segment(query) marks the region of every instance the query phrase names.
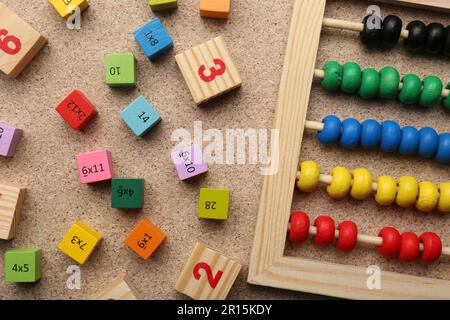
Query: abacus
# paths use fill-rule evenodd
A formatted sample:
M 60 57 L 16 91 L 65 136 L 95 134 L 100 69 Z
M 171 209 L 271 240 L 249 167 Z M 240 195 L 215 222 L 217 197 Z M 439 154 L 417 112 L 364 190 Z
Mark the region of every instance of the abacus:
M 359 234 L 356 224 L 351 221 L 343 221 L 337 227 L 331 217 L 319 216 L 312 225 L 304 212 L 290 213 L 295 185 L 305 192 L 313 192 L 322 184 L 328 184 L 327 191 L 334 199 L 341 199 L 348 194 L 359 201 L 367 198 L 375 192 L 375 200 L 382 206 L 414 207 L 423 212 L 439 211 L 444 214 L 450 211 L 450 183 L 436 185 L 429 181 L 419 181 L 411 176 L 401 177 L 381 176 L 375 179 L 367 168 L 359 168 L 351 171 L 343 167 L 336 167 L 331 176 L 321 174 L 318 162 L 306 161 L 299 166 L 301 146 L 305 129 L 316 131 L 318 140 L 325 145 L 337 144 L 346 149 L 380 150 L 386 152 L 432 159 L 442 164 L 450 164 L 450 135 L 427 127 L 419 129 L 409 126 L 402 127 L 394 121 L 379 122 L 373 118 L 361 121 L 351 118 L 342 121 L 332 114 L 319 122 L 306 120 L 313 78 L 321 80 L 322 87 L 330 92 L 340 90 L 348 94 L 358 94 L 364 99 L 396 99 L 405 104 L 418 104 L 428 108 L 442 100 L 443 107 L 450 108 L 449 87 L 432 75 L 422 80 L 414 75 L 401 76 L 394 67 L 387 67 L 378 72 L 370 68 L 362 70 L 358 64 L 328 61 L 322 69 L 314 69 L 322 27 L 342 28 L 360 32 L 362 40 L 368 45 L 394 46 L 401 38 L 407 38 L 407 49 L 448 55 L 448 29 L 434 24 L 423 27 L 423 23 L 416 22 L 405 29 L 399 27 L 401 23 L 396 17 L 387 17 L 380 32 L 365 30 L 364 23 L 348 23 L 324 18 L 326 0 L 295 0 L 290 32 L 273 128 L 279 129 L 278 172 L 264 178 L 254 241 L 249 269 L 248 282 L 253 284 L 352 299 L 450 299 L 450 281 L 386 271 L 382 274 L 383 287 L 379 290 L 370 290 L 367 286 L 367 275 L 365 267 L 319 261 L 300 257 L 289 257 L 284 254 L 286 241 L 301 243 L 311 236 L 316 246 L 329 246 L 336 240 L 337 250 L 347 252 L 353 250 L 358 243 L 374 245 L 383 257 L 395 257 L 402 261 L 420 261 L 427 265 L 438 262 L 450 253 L 436 233 L 424 230 L 420 236 L 408 231 L 401 233 L 391 226 L 382 228 L 377 236 Z M 448 2 L 411 0 L 413 1 L 388 1 L 392 3 L 446 10 L 450 10 Z

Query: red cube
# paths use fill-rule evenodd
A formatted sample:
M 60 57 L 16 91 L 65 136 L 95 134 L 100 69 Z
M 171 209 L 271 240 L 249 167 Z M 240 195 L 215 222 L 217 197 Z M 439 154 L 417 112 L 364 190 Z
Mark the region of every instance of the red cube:
M 73 92 L 69 94 L 65 100 L 60 103 L 56 110 L 71 127 L 76 130 L 81 130 L 97 115 L 97 111 L 84 94 L 78 90 L 74 90 Z

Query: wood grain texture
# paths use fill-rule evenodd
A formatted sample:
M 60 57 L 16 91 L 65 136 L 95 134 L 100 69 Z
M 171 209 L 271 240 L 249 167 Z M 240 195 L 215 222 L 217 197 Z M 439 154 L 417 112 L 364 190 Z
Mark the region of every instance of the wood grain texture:
M 5 240 L 9 240 L 15 237 L 18 222 L 19 220 L 25 194 L 26 189 L 16 186 L 8 184 L 0 183 L 0 239 Z
M 398 5 L 403 5 L 413 7 L 423 8 L 440 11 L 446 12 L 450 12 L 450 1 L 446 0 L 377 0 L 375 1 L 379 2 Z
M 91 300 L 137 300 L 136 294 L 135 294 L 133 289 L 130 287 L 126 281 L 126 275 L 121 275 L 115 279 L 110 283 L 101 291 L 97 294 L 91 297 Z
M 202 244 L 198 243 L 183 270 L 176 284 L 176 289 L 177 291 L 187 295 L 195 300 L 225 300 L 237 277 L 241 269 L 241 265 L 235 261 L 228 258 L 219 252 L 209 248 Z M 211 268 L 212 276 L 216 278 L 220 271 L 222 274 L 215 288 L 212 288 L 206 275 L 205 270 L 200 270 L 199 272 L 201 276 L 198 280 L 193 276 L 194 269 L 198 263 L 205 263 Z
M 242 85 L 242 80 L 224 40 L 222 35 L 188 50 L 176 56 L 176 60 L 195 102 L 199 104 L 203 103 L 211 99 L 238 87 Z M 199 76 L 199 69 L 203 64 L 206 68 L 205 74 L 210 75 L 209 70 L 216 67 L 213 60 L 217 58 L 221 59 L 226 64 L 226 71 L 222 75 L 218 76 L 211 82 L 205 82 Z

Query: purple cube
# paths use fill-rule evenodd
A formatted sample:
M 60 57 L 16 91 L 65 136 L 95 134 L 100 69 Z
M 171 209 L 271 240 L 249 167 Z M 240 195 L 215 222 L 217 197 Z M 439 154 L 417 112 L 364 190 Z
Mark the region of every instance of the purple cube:
M 17 145 L 19 141 L 22 134 L 22 130 L 10 126 L 5 124 L 0 123 L 0 156 L 11 157 L 15 155 Z
M 172 153 L 172 160 L 174 163 L 180 180 L 185 180 L 204 173 L 208 171 L 208 167 L 204 160 L 200 145 L 193 145 L 179 150 Z

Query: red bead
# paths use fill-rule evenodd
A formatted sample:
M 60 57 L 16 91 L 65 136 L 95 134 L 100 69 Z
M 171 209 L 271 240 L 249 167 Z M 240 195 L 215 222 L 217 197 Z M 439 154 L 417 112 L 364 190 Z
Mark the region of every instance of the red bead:
M 317 232 L 313 239 L 314 243 L 319 246 L 325 246 L 329 245 L 334 242 L 335 236 L 335 225 L 334 221 L 331 217 L 327 216 L 319 216 L 315 219 L 314 224 L 317 228 Z
M 84 128 L 97 114 L 96 110 L 83 93 L 77 90 L 75 90 L 67 96 L 59 105 L 56 110 L 63 118 L 73 129 L 80 130 Z
M 377 248 L 379 254 L 385 257 L 393 257 L 398 255 L 401 249 L 402 241 L 401 235 L 398 230 L 392 227 L 385 227 L 379 232 L 379 236 L 383 239 L 382 245 Z
M 404 232 L 401 236 L 402 240 L 401 251 L 400 249 L 399 259 L 404 262 L 408 262 L 413 261 L 419 256 L 419 247 L 420 243 L 419 238 L 415 233 L 411 232 Z
M 358 235 L 357 227 L 355 223 L 351 221 L 343 221 L 338 225 L 339 234 L 336 245 L 339 250 L 346 252 L 352 251 L 355 247 L 357 243 L 357 233 Z
M 423 245 L 423 251 L 420 257 L 422 263 L 426 264 L 430 264 L 436 261 L 440 258 L 442 251 L 442 243 L 440 237 L 436 234 L 432 232 L 424 232 L 420 237 L 420 241 Z
M 307 214 L 303 212 L 295 212 L 291 214 L 290 223 L 290 229 L 288 238 L 291 242 L 298 243 L 302 243 L 308 238 L 309 234 L 310 222 L 309 218 Z

